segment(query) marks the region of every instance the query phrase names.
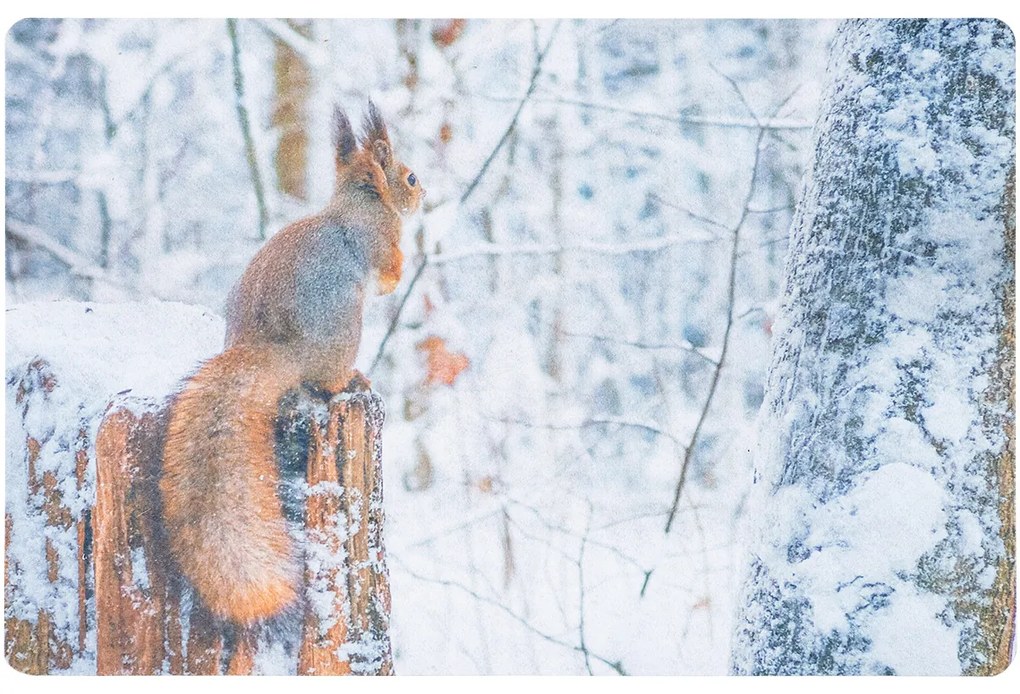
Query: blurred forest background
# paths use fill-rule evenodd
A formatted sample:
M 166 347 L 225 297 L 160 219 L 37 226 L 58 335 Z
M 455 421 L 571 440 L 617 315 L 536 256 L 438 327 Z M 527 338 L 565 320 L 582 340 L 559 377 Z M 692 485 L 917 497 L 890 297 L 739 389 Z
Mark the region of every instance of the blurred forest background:
M 6 49 L 6 302 L 179 300 L 221 313 L 226 293 L 265 238 L 285 224 L 324 206 L 334 182 L 328 120 L 334 101 L 356 116 L 372 98 L 388 120 L 397 155 L 413 168 L 428 192 L 423 211 L 404 224 L 405 277 L 394 294 L 369 303 L 359 363 L 389 407 L 384 443 L 395 662 L 398 673 L 536 673 L 721 674 L 727 671 L 741 561 L 739 538 L 776 299 L 781 288 L 787 232 L 806 162 L 833 22 L 796 21 L 24 20 L 8 31 Z

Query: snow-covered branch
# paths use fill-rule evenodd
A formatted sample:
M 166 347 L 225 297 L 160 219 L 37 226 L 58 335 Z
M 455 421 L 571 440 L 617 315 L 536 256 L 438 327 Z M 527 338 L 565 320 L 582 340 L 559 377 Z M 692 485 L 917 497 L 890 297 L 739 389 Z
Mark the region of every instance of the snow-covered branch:
M 72 275 L 93 279 L 106 278 L 106 272 L 88 258 L 76 251 L 57 241 L 44 231 L 32 225 L 8 218 L 5 225 L 7 238 L 31 245 L 43 250 L 66 267 Z
M 814 124 L 804 119 L 771 117 L 759 121 L 754 119 L 723 115 L 696 115 L 679 112 L 674 114 L 631 108 L 614 104 L 588 101 L 564 97 L 550 97 L 536 96 L 531 99 L 537 103 L 547 103 L 565 105 L 662 121 L 682 125 L 696 125 L 721 128 L 731 128 L 753 130 L 763 129 L 769 131 L 809 131 Z M 513 97 L 498 95 L 479 95 L 478 98 L 500 103 L 517 101 Z
M 286 21 L 272 18 L 252 19 L 277 39 L 283 42 L 296 53 L 300 55 L 310 66 L 320 67 L 326 64 L 328 57 L 323 47 L 292 28 Z
M 583 253 L 614 256 L 665 250 L 679 245 L 713 243 L 719 240 L 714 236 L 693 237 L 689 235 L 674 235 L 622 242 L 562 244 L 484 244 L 458 250 L 433 253 L 428 256 L 428 264 L 436 265 L 484 256 L 535 256 L 554 255 L 566 253 Z

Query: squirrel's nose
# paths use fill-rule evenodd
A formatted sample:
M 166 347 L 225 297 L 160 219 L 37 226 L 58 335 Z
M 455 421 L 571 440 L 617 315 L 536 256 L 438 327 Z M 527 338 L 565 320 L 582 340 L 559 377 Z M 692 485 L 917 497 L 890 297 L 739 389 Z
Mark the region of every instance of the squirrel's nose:
M 423 198 L 423 199 L 427 196 L 427 192 L 426 189 L 422 188 L 421 191 L 421 198 Z

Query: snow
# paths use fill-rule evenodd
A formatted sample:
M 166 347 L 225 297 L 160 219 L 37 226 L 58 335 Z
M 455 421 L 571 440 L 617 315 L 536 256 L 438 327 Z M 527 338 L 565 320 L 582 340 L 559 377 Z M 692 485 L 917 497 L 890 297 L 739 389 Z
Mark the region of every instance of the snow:
M 902 188 L 863 187 L 824 193 L 897 209 L 912 185 L 983 170 L 1013 146 L 1012 134 L 976 119 L 946 139 L 937 115 L 950 60 L 937 50 L 874 29 L 903 79 L 873 84 L 862 69 L 823 91 L 822 74 L 834 23 L 787 21 L 469 21 L 462 37 L 444 49 L 431 38 L 438 21 L 313 22 L 307 200 L 292 199 L 275 189 L 274 40 L 284 22 L 240 19 L 237 26 L 251 124 L 273 230 L 321 208 L 333 185 L 328 120 L 333 99 L 355 113 L 372 97 L 387 118 L 396 151 L 429 190 L 424 210 L 404 226 L 405 277 L 395 294 L 368 302 L 358 364 L 388 405 L 383 444 L 395 670 L 399 673 L 571 673 L 720 674 L 730 669 L 730 634 L 741 626 L 744 536 L 767 539 L 769 568 L 823 592 L 805 623 L 838 631 L 853 621 L 873 642 L 865 664 L 905 671 L 960 671 L 951 643 L 969 629 L 946 624 L 944 594 L 917 587 L 918 567 L 949 546 L 967 567 L 1003 554 L 996 515 L 986 504 L 937 495 L 946 482 L 986 500 L 977 452 L 999 444 L 1001 412 L 976 411 L 992 385 L 989 328 L 997 320 L 980 288 L 1000 280 L 1001 230 L 992 204 L 1001 194 L 1000 171 L 971 182 L 972 206 L 928 207 L 921 220 L 873 225 L 856 216 L 852 244 L 831 236 L 794 247 L 788 275 L 872 243 L 883 249 L 874 266 L 841 262 L 835 282 L 888 266 L 903 269 L 846 297 L 820 332 L 785 310 L 777 315 L 794 202 L 819 192 L 805 172 L 815 154 L 811 130 L 820 101 L 868 107 L 857 121 L 825 113 L 818 125 L 845 128 L 849 144 L 882 139 Z M 8 489 L 24 487 L 25 433 L 42 441 L 40 469 L 53 470 L 72 518 L 86 509 L 91 481 L 76 489 L 73 451 L 94 441 L 95 419 L 121 390 L 155 403 L 222 344 L 221 308 L 228 290 L 258 248 L 256 206 L 234 105 L 229 43 L 222 20 L 24 21 L 7 34 L 8 220 L 36 227 L 72 261 L 71 269 L 30 243 L 7 242 L 7 375 L 20 377 L 36 355 L 45 358 L 59 383 L 45 409 L 7 399 Z M 662 532 L 684 451 L 700 417 L 725 329 L 732 229 L 748 197 L 750 210 L 740 230 L 731 341 L 715 398 L 697 444 L 672 534 Z M 895 323 L 874 339 L 867 364 L 849 365 L 842 353 L 820 355 L 815 374 L 791 383 L 765 375 L 772 343 L 843 348 L 858 338 L 854 324 Z M 13 608 L 18 616 L 57 599 L 37 558 L 45 529 L 26 503 L 8 502 L 21 528 L 12 540 L 27 601 Z M 471 361 L 452 386 L 426 384 L 426 362 L 416 345 L 432 335 Z M 1014 50 L 977 36 L 972 68 L 989 74 L 981 89 L 1012 88 Z M 552 38 L 541 73 L 510 134 L 495 151 L 530 83 L 537 52 Z M 824 199 L 797 212 L 804 229 L 824 223 Z M 837 63 L 856 50 L 865 66 L 873 53 L 864 41 L 838 46 Z M 285 657 L 262 652 L 255 670 L 276 673 Z M 807 428 L 831 403 L 838 403 L 829 429 Z M 70 603 L 57 610 L 60 633 L 76 628 Z M 775 119 L 756 153 L 755 117 Z M 46 531 L 65 554 L 75 548 L 70 533 Z M 772 469 L 792 451 L 802 456 L 783 476 Z M 904 97 L 902 83 L 923 78 L 933 83 Z M 973 581 L 989 588 L 995 572 L 976 567 Z M 412 291 L 409 281 L 424 252 L 430 259 Z M 467 199 L 460 200 L 490 154 L 489 167 Z M 852 455 L 839 450 L 848 437 L 862 444 Z M 77 580 L 62 564 L 61 586 Z
M 19 304 L 7 308 L 6 358 L 8 379 L 35 358 L 44 358 L 58 379 L 60 398 L 69 406 L 80 405 L 82 413 L 94 413 L 103 410 L 113 394 L 130 395 L 139 398 L 161 398 L 174 391 L 182 378 L 193 370 L 198 362 L 215 354 L 222 348 L 223 323 L 220 317 L 207 309 L 183 304 L 151 301 L 146 303 L 99 304 L 72 302 L 46 302 Z
M 979 95 L 964 85 L 983 80 L 978 66 L 990 65 L 985 51 L 1012 41 L 996 22 L 848 22 L 835 41 L 814 160 L 793 228 L 786 290 L 760 424 L 750 516 L 748 572 L 737 623 L 734 666 L 739 673 L 952 674 L 981 671 L 996 655 L 980 633 L 999 598 L 995 575 L 1003 567 L 998 460 L 1012 461 L 1005 432 L 1014 422 L 1003 374 L 1004 291 L 1015 281 L 1007 258 L 1003 189 L 1013 162 L 1012 68 L 995 76 L 1003 92 Z M 791 636 L 785 611 L 795 612 L 798 631 Z
M 920 558 L 945 537 L 946 516 L 942 489 L 932 477 L 905 463 L 888 463 L 867 476 L 849 492 L 819 507 L 807 495 L 797 499 L 785 495 L 777 499 L 778 512 L 770 520 L 780 529 L 803 527 L 810 517 L 807 536 L 798 540 L 807 556 L 790 564 L 786 545 L 778 548 L 782 555 L 775 560 L 787 565 L 787 573 L 776 575 L 777 580 L 795 582 L 805 593 L 812 596 L 814 626 L 823 632 L 844 631 L 849 628 L 847 617 L 873 605 L 871 594 L 877 584 L 891 593 L 886 598 L 893 604 L 920 594 L 911 583 L 898 577 L 912 572 Z M 923 615 L 911 617 L 910 624 L 916 624 Z
M 958 646 L 961 638 L 960 627 L 946 625 L 942 617 L 945 607 L 942 599 L 934 595 L 912 592 L 894 594 L 888 605 L 874 615 L 869 626 L 870 633 L 876 634 L 868 653 L 879 663 L 890 668 L 895 672 L 932 676 L 953 676 L 961 674 L 959 665 Z

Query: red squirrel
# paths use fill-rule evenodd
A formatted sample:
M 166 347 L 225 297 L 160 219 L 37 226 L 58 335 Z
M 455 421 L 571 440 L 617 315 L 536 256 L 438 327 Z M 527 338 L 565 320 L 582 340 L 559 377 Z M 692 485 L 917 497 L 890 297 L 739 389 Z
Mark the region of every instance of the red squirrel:
M 274 457 L 275 426 L 279 402 L 285 393 L 304 384 L 336 395 L 350 383 L 361 334 L 363 300 L 373 281 L 379 294 L 393 292 L 401 275 L 401 214 L 414 213 L 425 193 L 415 175 L 394 157 L 386 127 L 376 107 L 370 103 L 360 144 L 344 111 L 334 109 L 335 183 L 332 198 L 322 211 L 283 228 L 261 248 L 231 291 L 227 300 L 225 349 L 187 379 L 171 404 L 160 485 L 163 514 L 171 555 L 208 610 L 232 623 L 249 624 L 273 617 L 297 600 L 301 583 L 299 559 L 287 530 L 278 493 L 279 474 Z

